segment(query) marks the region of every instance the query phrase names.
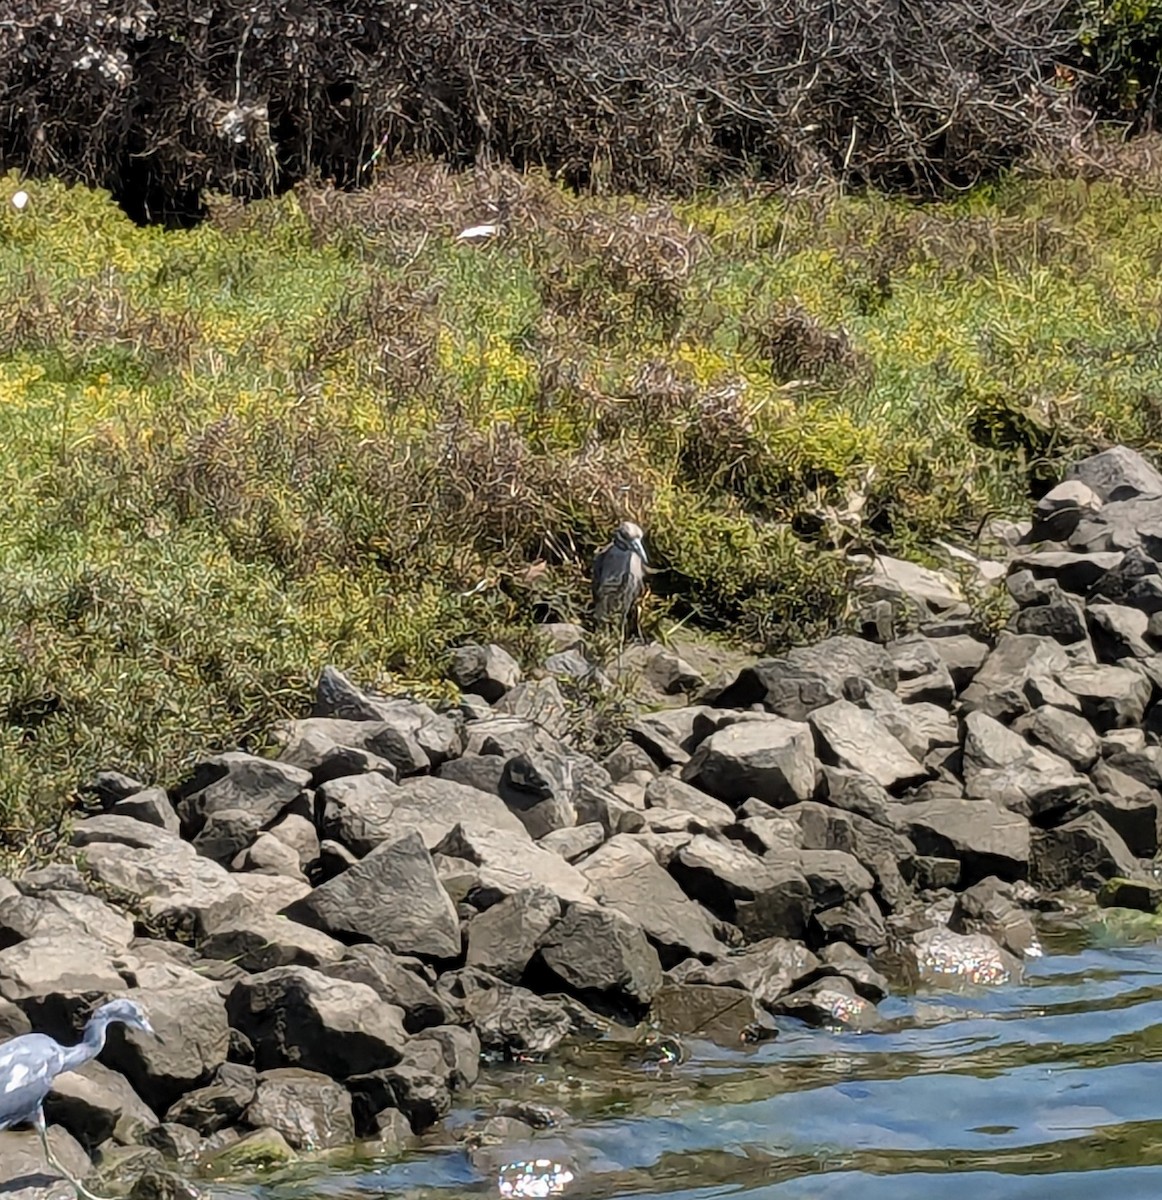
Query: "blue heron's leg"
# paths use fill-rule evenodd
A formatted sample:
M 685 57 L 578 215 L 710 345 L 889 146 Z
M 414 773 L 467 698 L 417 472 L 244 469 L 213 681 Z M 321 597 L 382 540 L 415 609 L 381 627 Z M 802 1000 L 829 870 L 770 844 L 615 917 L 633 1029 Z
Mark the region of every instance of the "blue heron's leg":
M 66 1180 L 82 1200 L 104 1200 L 87 1189 L 65 1169 L 52 1153 L 47 1136 L 47 1130 L 43 1107 L 37 1109 L 32 1122 L 39 1136 L 47 1163 Z

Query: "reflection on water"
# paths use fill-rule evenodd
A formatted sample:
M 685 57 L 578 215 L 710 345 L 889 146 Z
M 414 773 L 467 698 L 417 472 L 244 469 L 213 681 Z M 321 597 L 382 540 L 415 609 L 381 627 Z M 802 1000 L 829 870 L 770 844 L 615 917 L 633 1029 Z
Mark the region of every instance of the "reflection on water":
M 1095 1200 L 1096 1192 L 1126 1200 L 1162 1197 L 1162 990 L 1162 945 L 1131 929 L 1127 942 L 1050 928 L 1044 931 L 1045 956 L 1030 962 L 1022 986 L 891 997 L 882 1006 L 886 1029 L 866 1034 L 820 1031 L 783 1023 L 777 1041 L 728 1048 L 685 1038 L 683 1062 L 659 1065 L 629 1059 L 615 1045 L 575 1052 L 546 1064 L 521 1064 L 489 1071 L 444 1133 L 423 1151 L 404 1159 L 307 1170 L 269 1180 L 259 1190 L 272 1200 L 390 1196 L 412 1200 L 453 1200 L 465 1196 L 511 1198 L 558 1195 L 593 1200 L 632 1196 L 690 1200 L 728 1195 L 752 1200 L 978 1200 Z M 520 1141 L 467 1150 L 455 1130 L 513 1098 L 557 1106 L 571 1114 L 568 1125 L 531 1134 Z

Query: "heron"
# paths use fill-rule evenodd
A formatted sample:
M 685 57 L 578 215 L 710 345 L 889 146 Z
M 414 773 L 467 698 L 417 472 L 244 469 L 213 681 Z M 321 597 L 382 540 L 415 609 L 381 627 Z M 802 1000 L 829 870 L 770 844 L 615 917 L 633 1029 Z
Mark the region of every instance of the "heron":
M 20 1124 L 31 1124 L 39 1136 L 48 1164 L 63 1176 L 83 1200 L 99 1200 L 68 1172 L 53 1155 L 48 1140 L 43 1106 L 58 1076 L 77 1069 L 97 1056 L 105 1046 L 107 1028 L 114 1023 L 157 1036 L 140 1004 L 130 999 L 120 998 L 107 1002 L 96 1009 L 87 1022 L 80 1042 L 73 1046 L 64 1046 L 47 1035 L 34 1033 L 18 1036 L 0 1045 L 0 1132 Z
M 636 604 L 644 588 L 644 569 L 648 559 L 643 544 L 643 530 L 632 521 L 625 521 L 617 528 L 610 543 L 596 554 L 593 564 L 592 581 L 595 620 L 599 626 L 616 619 L 623 629 L 632 616 L 636 627 Z

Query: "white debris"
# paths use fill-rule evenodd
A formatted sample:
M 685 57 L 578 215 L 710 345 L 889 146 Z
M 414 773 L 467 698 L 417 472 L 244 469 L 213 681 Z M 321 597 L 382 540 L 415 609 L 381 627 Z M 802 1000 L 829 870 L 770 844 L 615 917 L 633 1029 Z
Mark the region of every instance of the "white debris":
M 481 240 L 492 237 L 499 233 L 500 227 L 495 224 L 482 224 L 467 228 L 458 234 L 456 240 Z
M 12 196 L 11 201 L 13 207 L 20 211 L 26 207 L 29 201 L 29 194 L 22 190 L 17 192 Z

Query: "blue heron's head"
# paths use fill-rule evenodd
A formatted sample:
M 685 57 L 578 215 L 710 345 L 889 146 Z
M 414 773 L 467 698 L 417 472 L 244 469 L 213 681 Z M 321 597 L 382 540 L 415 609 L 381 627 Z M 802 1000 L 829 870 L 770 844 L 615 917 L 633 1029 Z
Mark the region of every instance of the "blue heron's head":
M 620 525 L 614 535 L 614 542 L 621 548 L 636 554 L 644 563 L 648 563 L 648 558 L 643 543 L 643 529 L 632 521 L 626 521 Z
M 102 1005 L 93 1012 L 91 1020 L 106 1026 L 113 1023 L 120 1023 L 131 1029 L 157 1036 L 141 1005 L 135 1001 L 125 998 L 117 998 Z

